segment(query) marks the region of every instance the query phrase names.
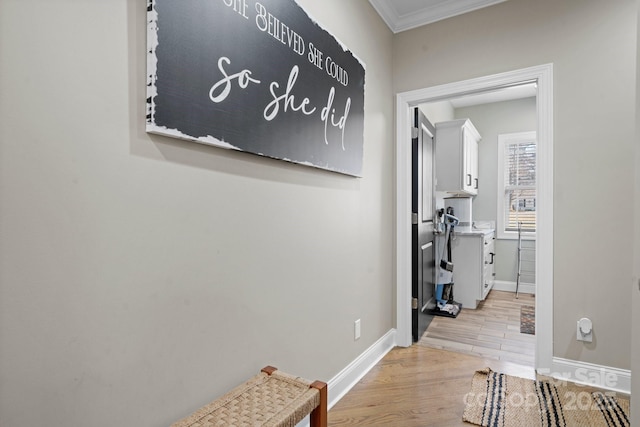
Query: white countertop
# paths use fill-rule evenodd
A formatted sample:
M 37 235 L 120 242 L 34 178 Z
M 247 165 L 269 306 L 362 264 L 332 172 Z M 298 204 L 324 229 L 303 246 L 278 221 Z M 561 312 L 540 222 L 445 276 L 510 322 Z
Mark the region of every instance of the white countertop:
M 459 225 L 454 227 L 454 233 L 462 235 L 485 235 L 490 234 L 495 232 L 495 228 L 477 228 L 470 226 L 463 226 Z

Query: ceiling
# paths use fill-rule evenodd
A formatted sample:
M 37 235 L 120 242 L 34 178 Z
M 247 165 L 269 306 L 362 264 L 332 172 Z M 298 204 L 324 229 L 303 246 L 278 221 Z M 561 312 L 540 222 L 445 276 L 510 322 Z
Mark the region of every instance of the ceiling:
M 524 84 L 497 89 L 475 94 L 472 94 L 450 99 L 448 99 L 453 108 L 459 108 L 471 106 L 519 99 L 533 97 L 537 96 L 537 85 L 533 82 Z
M 397 33 L 475 10 L 496 4 L 508 0 L 368 0 L 393 32 Z
M 479 9 L 503 2 L 508 0 L 368 0 L 393 32 L 397 33 L 432 23 Z M 454 108 L 458 108 L 536 96 L 537 89 L 535 84 L 528 84 L 476 94 L 463 96 L 447 100 Z

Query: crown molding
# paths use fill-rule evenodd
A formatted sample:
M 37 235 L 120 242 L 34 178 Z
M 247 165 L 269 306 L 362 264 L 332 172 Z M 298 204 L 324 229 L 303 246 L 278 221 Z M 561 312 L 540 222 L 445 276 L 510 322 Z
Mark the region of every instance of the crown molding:
M 368 0 L 392 31 L 397 33 L 455 16 L 503 2 L 508 0 L 462 0 L 448 1 L 418 9 L 413 12 L 400 15 L 392 3 L 399 0 Z

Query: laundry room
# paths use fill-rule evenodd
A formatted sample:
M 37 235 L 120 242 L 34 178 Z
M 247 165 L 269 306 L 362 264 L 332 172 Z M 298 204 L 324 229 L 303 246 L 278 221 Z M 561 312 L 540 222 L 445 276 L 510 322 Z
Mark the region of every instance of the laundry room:
M 530 83 L 421 105 L 419 109 L 435 127 L 435 245 L 436 285 L 429 313 L 434 316 L 420 342 L 426 345 L 533 364 L 535 341 L 523 335 L 535 336 L 535 316 L 536 180 L 536 131 L 537 127 L 536 84 Z M 465 333 L 469 327 L 480 328 L 472 340 Z

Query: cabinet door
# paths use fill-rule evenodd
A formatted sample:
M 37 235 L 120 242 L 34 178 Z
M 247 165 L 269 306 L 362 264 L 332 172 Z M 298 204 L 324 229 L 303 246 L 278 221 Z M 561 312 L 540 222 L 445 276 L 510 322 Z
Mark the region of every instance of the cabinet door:
M 476 234 L 458 234 L 452 243 L 452 255 L 454 267 L 453 275 L 454 287 L 454 300 L 463 304 L 463 308 L 472 309 L 476 309 L 478 301 L 483 300 L 483 292 L 482 294 L 484 268 L 483 249 L 483 242 L 481 236 Z
M 472 177 L 472 189 L 473 195 L 478 193 L 479 180 L 478 175 L 479 164 L 478 157 L 478 141 L 472 138 L 469 138 L 470 154 L 470 169 Z
M 493 235 L 488 235 L 484 237 L 484 253 L 483 257 L 484 267 L 483 280 L 482 299 L 484 300 L 489 292 L 492 288 L 494 283 L 495 275 L 495 243 Z
M 462 141 L 463 147 L 462 151 L 463 155 L 463 160 L 462 177 L 461 175 L 462 183 L 462 189 L 466 192 L 470 192 L 472 188 L 473 178 L 471 168 L 471 142 L 467 132 L 463 127 L 462 132 Z
M 437 179 L 436 190 L 454 194 L 476 195 L 478 190 L 478 143 L 481 137 L 471 122 L 467 118 L 445 122 L 441 122 L 436 125 L 436 175 Z
M 462 184 L 462 189 L 467 193 L 473 195 L 477 195 L 478 185 L 478 144 L 476 140 L 465 127 L 462 129 L 463 159 Z

